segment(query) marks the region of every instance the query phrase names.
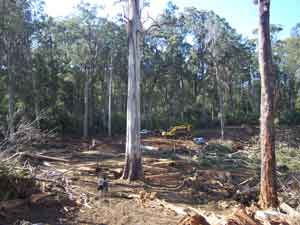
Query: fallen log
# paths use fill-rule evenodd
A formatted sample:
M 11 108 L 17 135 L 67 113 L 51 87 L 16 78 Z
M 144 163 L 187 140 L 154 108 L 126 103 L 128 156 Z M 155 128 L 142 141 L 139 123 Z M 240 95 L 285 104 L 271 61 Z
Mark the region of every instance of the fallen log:
M 270 224 L 277 224 L 288 225 L 291 223 L 288 223 L 286 215 L 280 212 L 273 210 L 259 210 L 255 212 L 255 219 L 259 221 L 263 224 L 264 224 L 267 222 Z M 294 223 L 293 225 L 295 225 Z
M 130 199 L 139 198 L 139 195 L 135 194 L 130 194 L 123 192 L 111 192 L 110 195 L 110 197 L 117 198 L 121 198 Z
M 62 158 L 47 156 L 39 154 L 24 153 L 23 156 L 26 157 L 27 157 L 40 160 L 54 161 L 65 162 L 69 162 L 71 161 L 63 158 Z
M 204 217 L 198 214 L 191 216 L 186 216 L 181 219 L 178 224 L 179 225 L 210 225 Z
M 246 210 L 243 208 L 238 208 L 228 220 L 226 224 L 227 225 L 262 225 L 261 223 L 257 221 L 246 213 Z
M 282 203 L 281 205 L 280 203 L 280 208 L 282 211 L 286 213 L 290 216 L 294 216 L 299 218 L 300 221 L 300 213 L 287 204 L 286 203 Z
M 182 173 L 178 172 L 172 172 L 174 173 L 169 173 L 154 175 L 150 175 L 146 176 L 147 181 L 148 180 L 157 179 L 171 179 L 178 178 L 182 176 Z
M 144 172 L 160 173 L 166 173 L 179 171 L 175 168 L 171 168 L 171 167 L 169 168 L 157 167 L 150 165 L 143 165 Z
M 150 151 L 155 151 L 159 150 L 159 148 L 154 146 L 149 146 L 141 145 L 141 149 L 143 150 Z
M 202 216 L 200 211 L 194 208 L 190 207 L 185 207 L 177 206 L 168 202 L 157 199 L 155 199 L 155 203 L 165 208 L 175 212 L 178 215 L 183 215 L 184 217 L 179 221 L 178 225 L 210 225 L 210 223 L 208 223 L 206 218 L 203 216 Z
M 39 193 L 31 195 L 29 199 L 29 202 L 35 204 L 39 203 L 45 199 L 51 196 L 53 196 L 56 194 L 44 192 L 43 193 Z
M 198 164 L 197 163 L 193 161 L 183 160 L 170 160 L 166 161 L 162 161 L 158 162 L 152 164 L 152 166 L 163 167 L 182 167 L 180 168 L 184 167 L 184 168 L 188 166 L 198 166 Z

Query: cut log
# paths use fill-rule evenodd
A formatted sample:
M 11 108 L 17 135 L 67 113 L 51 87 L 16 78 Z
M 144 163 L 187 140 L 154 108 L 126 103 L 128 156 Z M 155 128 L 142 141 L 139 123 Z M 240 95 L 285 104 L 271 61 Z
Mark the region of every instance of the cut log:
M 178 224 L 179 225 L 210 225 L 204 217 L 198 214 L 191 216 L 186 216 L 181 219 Z
M 161 167 L 181 167 L 185 168 L 191 166 L 198 166 L 196 162 L 184 160 L 179 160 L 175 161 L 173 160 L 170 160 L 166 161 L 162 161 L 151 164 L 154 166 Z
M 44 192 L 46 193 L 40 193 L 31 195 L 29 199 L 30 203 L 37 204 L 37 203 L 41 203 L 41 200 L 42 202 L 45 198 L 55 195 L 50 193 Z
M 271 210 L 267 210 L 261 211 L 263 210 L 259 210 L 255 212 L 255 218 L 263 224 L 265 224 L 266 221 L 270 223 L 268 224 L 274 224 L 289 225 L 286 215 L 277 211 Z
M 118 198 L 122 198 L 129 199 L 139 198 L 139 195 L 135 194 L 130 194 L 123 192 L 112 192 L 111 194 L 110 192 L 110 197 Z
M 76 167 L 76 171 L 84 172 L 89 173 L 95 173 L 96 169 L 92 167 L 84 166 L 82 166 L 77 168 Z
M 153 201 L 157 204 L 162 206 L 167 209 L 174 211 L 176 214 L 181 215 L 190 215 L 188 216 L 197 215 L 201 215 L 201 212 L 198 210 L 192 207 L 184 207 L 175 205 L 171 203 L 169 203 L 163 200 L 157 199 L 156 199 Z
M 299 219 L 300 222 L 300 213 L 287 204 L 286 203 L 282 203 L 281 205 L 280 203 L 280 208 L 283 212 L 287 213 L 289 216 L 298 217 Z
M 39 154 L 24 153 L 23 156 L 26 157 L 27 157 L 40 160 L 53 161 L 65 162 L 69 162 L 71 161 L 66 159 L 55 157 L 47 156 Z
M 141 145 L 141 149 L 143 150 L 150 151 L 155 151 L 159 150 L 159 148 L 154 146 L 149 146 Z
M 159 179 L 172 179 L 181 177 L 183 175 L 179 172 L 175 172 L 173 173 L 169 173 L 156 175 L 152 175 L 146 176 L 147 181 L 148 180 Z
M 109 172 L 113 174 L 114 179 L 118 179 L 122 176 L 123 168 L 118 168 L 114 169 L 109 169 Z
M 262 225 L 261 223 L 257 221 L 246 213 L 246 210 L 244 208 L 240 208 L 236 210 L 232 216 L 231 216 L 226 224 L 227 225 Z
M 175 168 L 165 168 L 157 167 L 149 165 L 143 165 L 144 172 L 159 173 L 161 174 L 162 173 L 174 172 L 179 171 Z

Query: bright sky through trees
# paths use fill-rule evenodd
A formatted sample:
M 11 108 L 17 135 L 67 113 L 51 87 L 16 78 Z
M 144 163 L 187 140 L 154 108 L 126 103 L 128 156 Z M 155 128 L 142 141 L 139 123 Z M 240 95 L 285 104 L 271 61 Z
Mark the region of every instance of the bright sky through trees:
M 245 36 L 252 36 L 252 32 L 257 26 L 257 11 L 252 0 L 173 0 L 174 3 L 181 8 L 193 6 L 199 9 L 213 10 L 222 17 L 226 18 L 230 25 Z M 300 10 L 300 0 L 273 0 L 271 11 L 271 24 L 281 24 L 284 29 L 280 37 L 285 37 L 289 35 L 291 29 L 300 18 L 299 10 Z M 52 16 L 65 16 L 71 12 L 73 7 L 81 1 L 79 0 L 46 0 L 46 12 Z M 123 10 L 114 6 L 113 5 L 113 0 L 108 1 L 106 0 L 84 0 L 93 3 L 101 4 L 105 6 L 105 15 L 113 16 L 117 13 Z M 150 0 L 150 7 L 149 11 L 151 16 L 155 17 L 165 7 L 168 0 Z

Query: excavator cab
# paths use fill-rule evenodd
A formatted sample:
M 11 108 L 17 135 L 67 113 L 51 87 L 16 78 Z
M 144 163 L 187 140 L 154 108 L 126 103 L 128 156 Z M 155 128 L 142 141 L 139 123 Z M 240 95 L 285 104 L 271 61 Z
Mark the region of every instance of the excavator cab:
M 172 127 L 167 131 L 162 132 L 162 136 L 164 137 L 173 138 L 183 137 L 187 137 L 191 136 L 191 125 L 187 124 L 189 125 L 181 125 Z

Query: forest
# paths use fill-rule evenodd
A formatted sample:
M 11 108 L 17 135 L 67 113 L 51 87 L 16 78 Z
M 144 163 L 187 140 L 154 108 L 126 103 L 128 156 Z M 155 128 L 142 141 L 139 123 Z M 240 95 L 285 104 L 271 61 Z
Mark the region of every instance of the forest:
M 248 5 L 255 4 L 258 9 L 257 26 L 251 39 L 239 33 L 220 15 L 208 10 L 201 10 L 199 5 L 181 9 L 170 0 L 162 12 L 155 17 L 142 13 L 152 1 L 128 0 L 115 1 L 124 9 L 112 19 L 104 17 L 101 1 L 96 5 L 83 1 L 74 8 L 71 14 L 65 17 L 52 17 L 46 14 L 44 0 L 0 0 L 0 221 L 0 225 L 75 224 L 83 225 L 110 224 L 147 225 L 153 224 L 204 225 L 229 225 L 300 224 L 300 64 L 300 17 L 295 23 L 288 37 L 281 38 L 282 25 L 270 23 L 271 0 L 249 1 Z

